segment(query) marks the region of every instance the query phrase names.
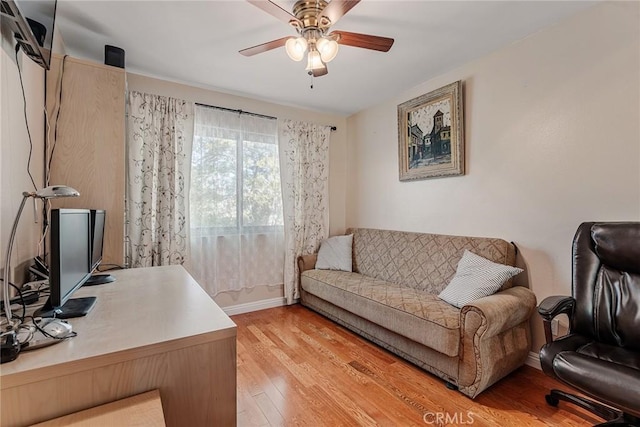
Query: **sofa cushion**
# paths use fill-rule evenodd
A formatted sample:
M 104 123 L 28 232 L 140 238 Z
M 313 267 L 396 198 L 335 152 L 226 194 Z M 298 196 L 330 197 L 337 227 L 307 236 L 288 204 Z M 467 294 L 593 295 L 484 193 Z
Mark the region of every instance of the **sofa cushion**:
M 519 268 L 492 262 L 465 249 L 463 256 L 459 262 L 457 267 L 456 274 L 448 285 L 438 296 L 445 301 L 454 306 L 460 308 L 467 304 L 476 300 L 493 294 L 498 291 L 507 280 L 523 271 Z
M 302 273 L 301 286 L 305 291 L 400 335 L 413 340 L 449 356 L 457 356 L 459 352 L 460 333 L 459 310 L 443 301 L 433 294 L 355 273 L 329 270 L 309 270 Z
M 318 269 L 338 270 L 352 272 L 352 250 L 353 234 L 349 235 L 331 237 L 322 241 L 318 253 L 315 268 Z
M 456 236 L 359 228 L 346 230 L 353 235 L 353 271 L 368 276 L 437 294 L 441 292 L 455 275 L 457 265 L 465 249 L 494 262 L 509 265 L 515 264 L 515 247 L 503 239 L 476 237 Z M 513 282 L 509 280 L 503 284 L 501 290 L 511 287 Z

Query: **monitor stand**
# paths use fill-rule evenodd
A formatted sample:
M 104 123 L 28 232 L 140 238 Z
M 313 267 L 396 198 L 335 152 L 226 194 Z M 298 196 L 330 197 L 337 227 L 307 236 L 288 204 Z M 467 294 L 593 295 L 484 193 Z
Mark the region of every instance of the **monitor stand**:
M 95 274 L 90 277 L 83 285 L 84 286 L 92 286 L 104 284 L 113 282 L 116 280 L 115 277 L 109 274 Z
M 84 316 L 89 313 L 96 303 L 97 297 L 84 297 L 82 298 L 69 299 L 62 307 L 55 308 L 50 304 L 50 300 L 48 299 L 44 306 L 35 312 L 33 316 L 40 317 L 53 317 L 61 319 L 66 319 Z

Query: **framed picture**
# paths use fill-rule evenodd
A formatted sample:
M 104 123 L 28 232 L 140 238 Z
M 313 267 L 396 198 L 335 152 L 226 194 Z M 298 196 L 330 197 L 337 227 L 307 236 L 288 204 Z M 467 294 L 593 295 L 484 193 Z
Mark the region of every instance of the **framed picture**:
M 406 181 L 440 177 L 464 175 L 463 105 L 462 98 L 462 82 L 458 81 L 398 105 L 399 181 Z

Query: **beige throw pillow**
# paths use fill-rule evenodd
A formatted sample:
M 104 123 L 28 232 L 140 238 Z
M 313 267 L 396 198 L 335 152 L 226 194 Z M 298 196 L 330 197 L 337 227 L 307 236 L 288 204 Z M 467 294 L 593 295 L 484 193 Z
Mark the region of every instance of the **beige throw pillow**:
M 315 268 L 329 270 L 352 271 L 352 250 L 353 234 L 342 236 L 334 236 L 322 241 L 318 253 Z

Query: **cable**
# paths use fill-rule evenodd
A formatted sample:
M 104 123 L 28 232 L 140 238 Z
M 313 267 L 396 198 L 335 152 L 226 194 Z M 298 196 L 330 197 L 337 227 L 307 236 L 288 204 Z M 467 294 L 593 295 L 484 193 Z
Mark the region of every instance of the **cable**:
M 22 341 L 18 340 L 18 341 L 22 347 L 23 346 L 27 343 L 33 339 L 35 331 L 35 327 L 28 325 L 24 324 L 20 324 L 17 329 L 20 330 L 24 329 L 28 330 L 28 337 L 24 340 Z M 19 333 L 18 331 L 18 335 L 19 337 Z
M 38 243 L 37 250 L 37 255 L 42 257 L 43 259 L 45 258 L 44 253 L 44 244 L 49 228 L 49 224 L 48 219 L 50 215 L 51 209 L 51 205 L 49 200 L 45 199 L 43 202 L 44 217 L 43 221 L 43 225 L 42 236 Z M 46 185 L 48 186 L 48 181 Z
M 32 322 L 35 329 L 40 332 L 46 337 L 61 341 L 69 339 L 78 336 L 77 332 L 73 331 L 64 337 L 60 337 L 54 336 L 45 331 L 39 324 L 38 320 L 42 321 L 42 319 L 31 316 L 26 316 L 24 320 L 30 319 Z
M 51 206 L 48 199 L 44 199 L 43 202 L 43 224 L 41 234 L 41 238 L 38 243 L 37 250 L 37 255 L 42 257 L 44 260 L 44 254 L 45 250 L 44 248 L 46 237 L 48 233 L 49 227 L 48 219 L 50 214 Z M 45 104 L 44 110 L 46 133 L 45 138 L 46 142 L 45 159 L 45 164 L 49 164 L 48 160 L 50 153 L 49 154 L 51 126 L 47 109 Z M 45 174 L 45 187 L 49 186 L 50 178 L 50 168 L 46 167 Z
M 11 283 L 9 283 L 10 286 L 14 288 L 17 292 L 20 299 L 21 304 L 22 308 L 22 316 L 18 316 L 21 322 L 23 321 L 26 315 L 26 304 L 22 292 L 18 287 Z M 8 309 L 11 309 L 10 305 Z
M 51 126 L 47 110 L 45 105 L 46 137 L 46 144 L 47 148 L 46 153 L 48 157 L 45 161 L 47 165 L 45 173 L 45 187 L 50 185 L 51 168 L 58 137 L 58 127 L 62 102 L 63 88 L 63 77 L 65 69 L 66 59 L 68 55 L 64 55 L 62 59 L 61 69 L 56 86 L 56 90 L 58 93 L 58 100 L 57 105 L 54 104 L 52 111 L 56 110 L 56 116 L 54 130 L 54 139 L 52 145 L 50 140 Z M 48 220 L 51 209 L 51 205 L 48 199 L 43 202 L 43 223 L 42 236 L 38 244 L 37 251 L 38 255 L 44 255 L 44 245 L 49 229 L 49 224 Z M 48 146 L 51 146 L 51 150 L 49 150 Z
M 63 78 L 65 67 L 67 55 L 63 55 L 60 76 L 60 86 L 58 94 L 58 108 L 56 113 L 56 117 L 54 129 L 54 139 L 49 159 L 47 170 L 49 175 L 51 170 L 51 166 L 58 138 L 58 130 L 60 113 L 62 105 L 63 95 Z
M 51 140 L 50 141 L 51 131 L 51 121 L 50 123 L 46 102 L 45 103 L 44 109 L 45 123 L 45 163 L 45 187 L 49 186 L 50 176 L 50 171 L 47 167 L 50 154 Z M 56 111 L 55 110 L 58 106 L 54 104 L 52 107 L 52 111 Z M 56 87 L 56 94 L 59 87 L 59 78 Z M 46 78 L 45 80 L 45 88 L 46 86 Z
M 16 44 L 15 56 L 16 60 L 16 64 L 19 75 L 20 82 L 22 91 L 23 101 L 23 109 L 25 120 L 25 124 L 28 136 L 29 142 L 29 153 L 27 165 L 27 172 L 35 191 L 37 191 L 37 187 L 34 180 L 30 170 L 31 158 L 32 160 L 33 144 L 31 134 L 28 121 L 27 108 L 27 103 L 23 81 L 22 72 L 19 63 L 18 53 L 19 49 L 19 44 Z
M 47 347 L 54 344 L 76 337 L 78 334 L 74 331 L 63 337 L 54 336 L 46 332 L 39 324 L 42 320 L 41 318 L 35 318 L 31 316 L 26 317 L 31 320 L 32 324 L 23 324 L 18 327 L 19 330 L 27 330 L 27 335 L 26 339 L 19 340 L 21 347 L 21 351 L 31 351 Z M 44 338 L 44 340 L 36 336 L 36 331 L 40 332 Z M 46 322 L 44 326 L 49 322 Z
M 20 319 L 21 322 L 23 322 L 26 315 L 26 304 L 22 293 L 20 289 L 12 283 L 9 282 L 9 286 L 13 287 L 18 293 L 18 295 L 20 299 L 22 307 L 22 316 L 15 316 Z M 11 302 L 7 295 L 7 300 L 6 302 L 8 306 L 9 307 L 4 307 L 4 306 L 5 301 L 3 301 L 3 313 L 6 319 L 6 310 L 11 310 L 13 316 L 13 311 L 11 308 Z M 3 281 L 2 277 L 1 279 L 0 277 L 0 281 Z

